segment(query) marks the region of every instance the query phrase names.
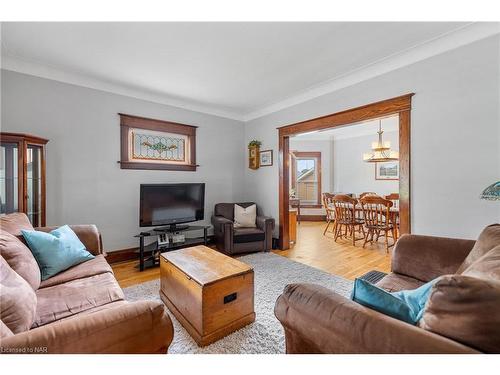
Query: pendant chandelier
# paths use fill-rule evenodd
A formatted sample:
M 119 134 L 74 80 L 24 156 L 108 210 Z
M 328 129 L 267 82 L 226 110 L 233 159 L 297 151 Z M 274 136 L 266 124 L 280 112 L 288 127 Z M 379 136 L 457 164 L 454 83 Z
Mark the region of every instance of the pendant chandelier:
M 378 162 L 397 161 L 399 158 L 399 154 L 397 151 L 391 150 L 391 146 L 389 141 L 383 141 L 383 131 L 381 127 L 381 119 L 379 122 L 378 142 L 372 142 L 372 151 L 369 153 L 363 153 L 363 160 L 366 162 Z

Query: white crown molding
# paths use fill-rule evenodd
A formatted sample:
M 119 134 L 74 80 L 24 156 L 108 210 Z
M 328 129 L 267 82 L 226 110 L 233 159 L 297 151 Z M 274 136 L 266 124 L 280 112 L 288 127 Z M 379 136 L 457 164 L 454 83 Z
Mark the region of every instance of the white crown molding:
M 2 69 L 35 76 L 84 87 L 117 94 L 152 102 L 245 122 L 276 112 L 375 77 L 448 51 L 500 33 L 500 23 L 495 22 L 487 23 L 473 23 L 385 58 L 345 74 L 309 88 L 297 94 L 272 104 L 247 113 L 226 110 L 215 105 L 204 104 L 172 97 L 168 95 L 143 90 L 90 77 L 81 73 L 65 71 L 57 68 L 22 59 L 7 52 L 2 55 Z
M 1 68 L 7 70 L 57 81 L 125 96 L 193 111 L 235 120 L 242 121 L 243 117 L 242 113 L 227 111 L 214 106 L 206 105 L 171 97 L 171 96 L 160 94 L 109 82 L 100 79 L 96 79 L 79 73 L 71 72 L 19 58 L 5 52 L 5 48 L 2 55 Z
M 243 120 L 246 122 L 281 110 L 313 99 L 392 71 L 415 63 L 445 52 L 500 33 L 500 23 L 496 22 L 488 23 L 472 23 L 461 28 L 426 42 L 417 45 L 368 65 L 355 70 L 339 77 L 337 77 L 310 88 L 299 94 L 291 96 L 286 99 L 256 110 L 246 114 Z

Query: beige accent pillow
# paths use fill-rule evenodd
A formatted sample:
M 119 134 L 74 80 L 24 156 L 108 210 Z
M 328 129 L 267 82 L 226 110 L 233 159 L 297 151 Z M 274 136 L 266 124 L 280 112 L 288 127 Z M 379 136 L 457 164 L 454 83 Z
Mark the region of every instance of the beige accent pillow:
M 35 293 L 31 286 L 8 265 L 4 258 L 0 256 L 0 318 L 7 327 L 15 334 L 29 330 L 35 320 L 37 300 Z
M 247 227 L 256 227 L 256 204 L 254 204 L 245 208 L 235 204 L 234 207 L 234 228 Z
M 471 251 L 457 271 L 456 273 L 460 275 L 464 271 L 473 263 L 492 249 L 498 245 L 500 245 L 500 224 L 492 224 L 483 229 Z
M 30 249 L 15 236 L 1 229 L 0 230 L 0 254 L 14 271 L 29 283 L 35 292 L 39 287 L 41 282 L 41 276 L 40 269 Z
M 460 275 L 445 275 L 439 279 L 433 287 L 419 326 L 424 329 L 449 338 L 486 353 L 500 353 L 500 316 L 499 312 L 500 302 L 500 282 L 493 280 Z

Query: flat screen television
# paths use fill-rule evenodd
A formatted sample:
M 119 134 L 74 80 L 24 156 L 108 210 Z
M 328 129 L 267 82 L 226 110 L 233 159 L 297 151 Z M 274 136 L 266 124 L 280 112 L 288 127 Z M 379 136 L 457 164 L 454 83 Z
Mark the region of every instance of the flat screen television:
M 204 207 L 205 187 L 205 183 L 180 183 L 176 184 L 140 184 L 140 227 L 163 226 L 169 225 L 171 228 L 175 228 L 177 224 L 188 223 L 204 219 Z

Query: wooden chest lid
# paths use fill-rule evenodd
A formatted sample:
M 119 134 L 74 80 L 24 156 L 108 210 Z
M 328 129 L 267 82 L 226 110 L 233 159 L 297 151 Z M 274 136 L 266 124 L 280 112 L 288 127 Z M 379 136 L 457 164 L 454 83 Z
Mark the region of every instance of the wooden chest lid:
M 164 259 L 175 266 L 192 279 L 202 286 L 224 279 L 249 272 L 253 270 L 251 266 L 223 254 L 217 251 L 201 245 L 161 254 Z

